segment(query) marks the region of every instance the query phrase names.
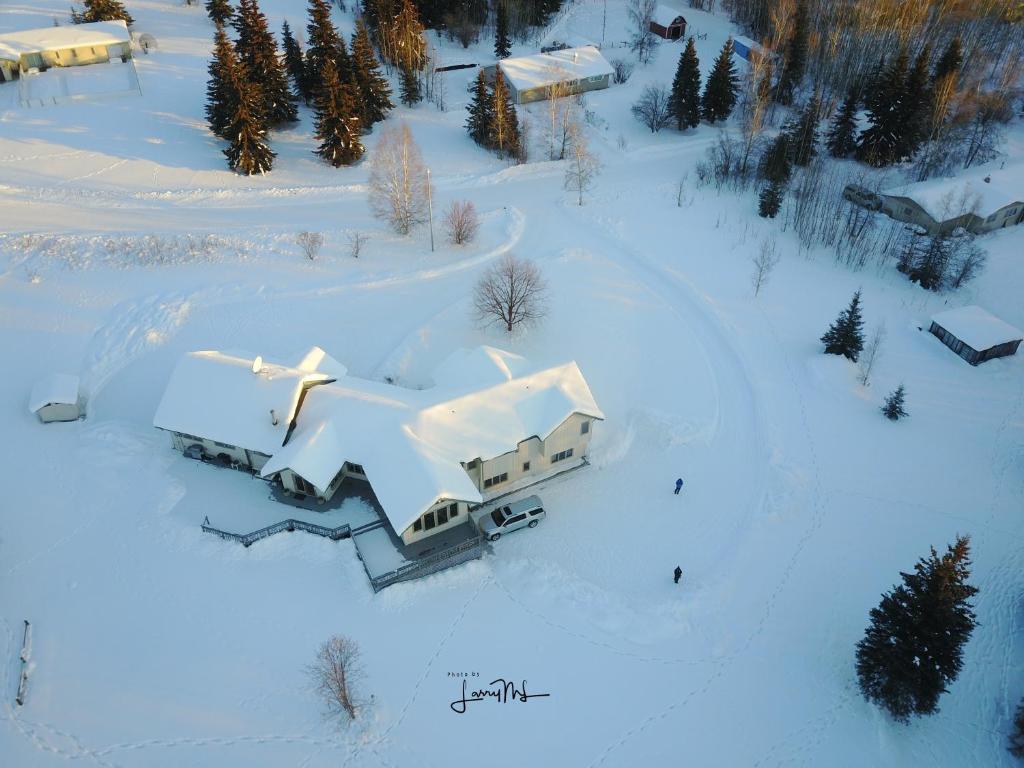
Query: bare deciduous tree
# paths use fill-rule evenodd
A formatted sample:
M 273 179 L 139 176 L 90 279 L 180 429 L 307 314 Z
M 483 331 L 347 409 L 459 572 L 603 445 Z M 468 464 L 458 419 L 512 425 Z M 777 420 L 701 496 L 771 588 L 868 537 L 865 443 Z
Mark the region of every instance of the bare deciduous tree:
M 633 63 L 620 59 L 616 59 L 611 62 L 613 73 L 613 83 L 618 84 L 626 83 L 631 75 L 634 69 Z
M 545 298 L 546 294 L 546 285 L 536 265 L 531 261 L 518 258 L 511 254 L 506 254 L 487 270 L 475 287 L 474 303 L 477 319 L 484 324 L 499 323 L 510 333 L 518 326 L 531 324 L 543 317 L 546 312 Z
M 337 634 L 320 645 L 314 662 L 306 668 L 318 694 L 322 697 L 328 716 L 346 716 L 351 720 L 357 716 L 357 703 L 354 693 L 354 687 L 362 678 L 359 648 L 353 640 Z
M 858 358 L 858 368 L 859 372 L 858 379 L 863 386 L 867 386 L 874 366 L 880 354 L 880 350 L 886 334 L 886 328 L 884 322 L 876 326 L 869 341 Z
M 650 25 L 657 5 L 656 0 L 632 0 L 627 10 L 629 19 L 630 33 L 629 47 L 637 55 L 638 61 L 642 64 L 648 64 L 657 41 L 650 29 Z
M 403 124 L 382 130 L 369 179 L 369 197 L 371 208 L 375 216 L 384 220 L 399 234 L 406 235 L 416 226 L 427 220 L 428 193 L 429 181 L 426 168 L 418 148 L 407 125 Z
M 631 108 L 633 115 L 652 132 L 658 132 L 670 123 L 668 92 L 664 86 L 647 85 L 644 89 L 639 99 Z
M 474 204 L 469 201 L 453 201 L 444 217 L 444 223 L 449 239 L 453 244 L 460 245 L 468 243 L 474 239 L 479 227 L 479 222 Z
M 316 259 L 325 241 L 324 235 L 318 232 L 302 231 L 296 237 L 296 241 L 299 246 L 307 258 L 312 261 Z
M 368 239 L 368 236 L 358 231 L 348 234 L 349 252 L 353 258 L 359 258 L 363 248 Z
M 566 151 L 575 126 L 579 121 L 579 100 L 570 96 L 566 82 L 570 77 L 567 72 L 555 70 L 552 79 L 557 81 L 547 88 L 549 151 L 549 160 L 561 160 L 565 158 Z
M 578 205 L 582 207 L 584 193 L 592 187 L 600 168 L 599 160 L 589 151 L 584 133 L 580 125 L 576 124 L 573 129 L 572 135 L 570 139 L 570 153 L 563 186 L 568 190 L 576 191 L 578 195 Z
M 761 243 L 757 254 L 752 260 L 754 270 L 751 279 L 755 294 L 755 298 L 759 295 L 759 291 L 767 282 L 779 260 L 774 237 L 766 237 Z

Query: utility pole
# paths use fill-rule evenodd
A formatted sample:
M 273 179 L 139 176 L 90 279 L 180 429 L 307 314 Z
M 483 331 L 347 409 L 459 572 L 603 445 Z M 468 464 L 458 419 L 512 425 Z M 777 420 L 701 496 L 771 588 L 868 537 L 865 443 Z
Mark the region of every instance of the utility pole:
M 429 220 L 431 247 L 431 252 L 434 252 L 434 238 L 432 212 L 431 172 L 428 167 L 426 171 L 427 177 L 428 216 Z
M 602 25 L 602 34 L 601 41 L 603 46 L 605 39 L 606 26 L 607 8 L 607 0 L 604 0 L 603 8 Z

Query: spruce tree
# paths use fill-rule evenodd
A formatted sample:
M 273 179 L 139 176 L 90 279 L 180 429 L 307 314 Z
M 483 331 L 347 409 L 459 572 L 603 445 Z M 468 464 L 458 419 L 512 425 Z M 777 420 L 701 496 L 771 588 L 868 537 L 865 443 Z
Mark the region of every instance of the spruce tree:
M 861 293 L 859 289 L 854 294 L 848 307 L 844 309 L 822 337 L 821 341 L 825 346 L 824 353 L 829 354 L 842 355 L 855 362 L 863 348 L 863 323 L 860 306 Z
M 950 75 L 954 75 L 959 76 L 963 61 L 963 56 L 960 38 L 956 37 L 950 42 L 937 62 L 932 77 L 935 83 Z
M 222 138 L 227 138 L 227 129 L 234 114 L 238 95 L 235 89 L 237 62 L 233 46 L 223 26 L 218 24 L 216 30 L 213 56 L 208 66 L 209 76 L 207 87 L 207 100 L 205 112 L 211 132 Z
M 783 104 L 790 104 L 795 91 L 803 80 L 807 62 L 809 45 L 810 19 L 806 0 L 798 0 L 794 17 L 792 32 L 786 45 L 783 63 L 776 91 L 776 99 Z
M 516 157 L 520 151 L 520 142 L 518 118 L 515 108 L 511 101 L 507 85 L 503 76 L 497 73 L 494 82 L 492 97 L 492 120 L 489 135 L 489 144 L 501 154 L 510 157 Z
M 262 99 L 258 85 L 248 77 L 243 66 L 240 64 L 232 69 L 232 81 L 230 85 L 238 96 L 225 134 L 230 143 L 224 153 L 228 160 L 229 168 L 243 175 L 261 174 L 271 170 L 276 153 L 272 151 L 266 141 L 266 127 L 264 118 L 260 111 L 262 104 Z
M 375 123 L 382 121 L 393 107 L 391 99 L 391 88 L 386 78 L 381 74 L 380 67 L 374 52 L 368 30 L 363 21 L 359 19 L 352 39 L 351 56 L 353 76 L 359 91 L 359 99 L 362 115 L 364 132 L 368 131 Z
M 679 130 L 696 127 L 699 125 L 701 115 L 699 62 L 692 35 L 680 56 L 669 99 L 668 107 L 670 116 L 674 119 Z
M 352 164 L 362 157 L 364 148 L 360 140 L 361 131 L 356 87 L 351 84 L 344 84 L 340 81 L 336 63 L 331 59 L 327 59 L 322 70 L 322 82 L 316 105 L 315 136 L 320 143 L 315 153 L 335 167 Z
M 862 131 L 858 139 L 857 158 L 876 167 L 883 167 L 899 160 L 903 127 L 900 123 L 901 115 L 900 105 L 906 93 L 908 59 L 905 51 L 901 51 L 891 64 L 882 71 L 865 97 L 868 108 L 869 127 Z
M 792 160 L 791 137 L 786 131 L 782 131 L 771 142 L 760 158 L 757 171 L 759 178 L 783 186 L 789 181 L 792 171 Z
M 293 36 L 288 22 L 284 20 L 282 28 L 282 46 L 284 54 L 285 69 L 291 79 L 296 92 L 304 97 L 305 71 L 305 64 L 301 48 Z
M 322 69 L 325 61 L 332 58 L 337 65 L 337 57 L 341 42 L 338 32 L 331 21 L 330 6 L 326 0 L 309 0 L 309 22 L 307 28 L 307 48 L 305 56 L 305 83 L 303 95 L 307 102 L 315 102 L 322 79 Z M 339 69 L 339 78 L 344 82 L 347 75 Z
M 963 648 L 976 626 L 975 614 L 969 601 L 979 590 L 966 582 L 970 576 L 969 537 L 962 536 L 940 558 L 933 547 L 929 558 L 918 560 L 913 573 L 901 573 L 902 583 L 883 595 L 879 606 L 870 612 L 871 622 L 856 650 L 856 665 L 860 690 L 866 699 L 882 706 L 898 721 L 906 724 L 911 716 L 931 714 L 937 711 L 939 697 L 958 676 L 962 668 Z
M 758 215 L 764 218 L 774 218 L 780 210 L 785 190 L 784 182 L 776 181 L 770 181 L 762 190 L 759 196 Z
M 855 134 L 858 99 L 855 90 L 851 88 L 834 118 L 827 136 L 826 144 L 832 157 L 841 158 L 849 157 L 856 150 L 856 139 Z
M 1017 707 L 1014 719 L 1013 730 L 1010 736 L 1008 750 L 1013 756 L 1020 758 L 1024 758 L 1024 700 Z
M 473 85 L 473 94 L 467 109 L 469 113 L 466 123 L 466 129 L 470 136 L 478 145 L 490 148 L 491 126 L 494 120 L 493 105 L 493 97 L 489 91 L 485 74 L 481 68 Z M 496 73 L 496 77 L 501 77 L 500 73 Z
M 234 14 L 234 9 L 229 0 L 206 0 L 205 7 L 210 18 L 215 24 L 226 24 L 231 21 Z
M 790 136 L 790 143 L 793 164 L 802 167 L 806 167 L 817 153 L 818 131 L 818 123 L 820 103 L 816 96 L 811 96 L 798 118 L 791 126 L 788 132 Z
M 410 66 L 402 66 L 400 74 L 400 101 L 407 106 L 411 107 L 418 103 L 422 100 L 422 92 L 419 77 L 416 71 Z
M 739 89 L 738 78 L 732 61 L 733 49 L 733 40 L 729 37 L 720 52 L 715 62 L 713 69 L 708 78 L 702 100 L 702 116 L 711 123 L 727 119 L 735 105 Z
M 904 402 L 905 392 L 904 385 L 900 384 L 894 391 L 887 396 L 884 404 L 881 409 L 884 415 L 891 421 L 896 421 L 908 415 L 904 407 Z
M 286 74 L 282 67 L 275 39 L 269 28 L 267 19 L 260 9 L 257 0 L 241 0 L 234 22 L 237 32 L 236 49 L 239 59 L 250 79 L 257 87 L 262 101 L 261 113 L 268 127 L 274 127 L 298 120 L 294 94 L 289 87 Z
M 508 31 L 508 21 L 507 12 L 503 0 L 498 0 L 496 4 L 496 21 L 495 42 L 494 49 L 496 59 L 503 59 L 511 55 L 511 44 Z
M 105 21 L 123 20 L 129 25 L 133 24 L 134 20 L 120 0 L 83 0 L 83 11 L 72 10 L 72 20 L 75 24 Z
M 416 72 L 422 71 L 426 63 L 426 50 L 423 36 L 424 28 L 419 18 L 419 14 L 413 0 L 401 0 L 397 14 L 381 17 L 382 22 L 391 18 L 380 32 L 385 43 L 381 46 L 382 54 L 401 69 L 406 68 Z
M 901 129 L 897 146 L 897 160 L 912 158 L 928 134 L 928 121 L 931 110 L 931 92 L 929 71 L 930 47 L 926 44 L 917 57 L 907 76 L 903 97 L 898 104 L 896 120 Z

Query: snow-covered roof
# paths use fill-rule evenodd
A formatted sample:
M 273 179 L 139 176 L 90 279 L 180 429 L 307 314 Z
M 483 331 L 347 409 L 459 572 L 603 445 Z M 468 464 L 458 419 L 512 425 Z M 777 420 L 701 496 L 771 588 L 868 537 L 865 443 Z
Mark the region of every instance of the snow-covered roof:
M 1023 332 L 974 304 L 936 314 L 930 319 L 976 351 L 983 351 L 995 346 L 1011 341 L 1024 339 Z
M 612 67 L 604 58 L 599 50 L 592 45 L 499 60 L 498 65 L 506 77 L 518 91 L 547 86 L 565 81 L 612 74 Z
M 77 404 L 79 399 L 79 377 L 69 374 L 53 374 L 41 380 L 34 386 L 31 393 L 29 406 L 30 412 L 35 413 L 45 406 L 53 404 Z
M 659 3 L 654 10 L 651 20 L 662 27 L 668 28 L 678 18 L 684 16 L 681 12 L 668 6 Z
M 281 447 L 304 387 L 344 374 L 344 368 L 315 346 L 292 366 L 261 362 L 256 373 L 255 357 L 211 351 L 197 351 L 185 355 L 176 366 L 154 417 L 154 426 L 272 455 Z
M 915 201 L 938 223 L 971 211 L 976 206 L 975 212 L 983 218 L 1012 203 L 1024 201 L 1024 162 L 1000 169 L 984 168 L 972 169 L 953 178 L 938 178 L 893 188 L 885 191 L 885 195 L 906 197 Z
M 289 468 L 322 490 L 328 486 L 346 461 L 361 464 L 394 530 L 401 533 L 431 505 L 442 498 L 480 503 L 483 498 L 461 464 L 476 458 L 489 459 L 515 449 L 518 443 L 535 435 L 543 439 L 574 413 L 604 418 L 575 362 L 540 370 L 530 367 L 525 358 L 487 346 L 472 350 L 460 350 L 444 361 L 435 373 L 436 387 L 415 391 L 349 376 L 314 388 L 307 393 L 289 442 L 275 453 L 262 470 L 264 478 Z
M 26 54 L 98 45 L 107 45 L 123 43 L 130 43 L 130 35 L 123 20 L 56 26 L 27 30 L 0 35 L 0 58 L 17 61 L 21 55 Z

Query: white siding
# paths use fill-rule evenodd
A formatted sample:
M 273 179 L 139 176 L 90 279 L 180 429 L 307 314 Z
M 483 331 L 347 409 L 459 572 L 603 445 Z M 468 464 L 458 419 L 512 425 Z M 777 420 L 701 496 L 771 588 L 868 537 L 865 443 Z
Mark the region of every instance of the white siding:
M 467 502 L 447 499 L 441 499 L 429 508 L 419 520 L 421 527 L 419 531 L 415 531 L 415 524 L 404 531 L 401 536 L 404 543 L 409 544 L 428 537 L 461 524 L 465 524 L 469 519 Z M 458 514 L 454 517 L 449 517 L 447 521 L 439 525 L 436 522 L 438 511 L 445 510 L 452 504 L 456 505 Z M 424 522 L 428 515 L 434 515 L 435 524 L 431 529 L 426 529 Z
M 80 411 L 78 406 L 74 404 L 49 404 L 41 408 L 36 412 L 42 422 L 67 421 L 73 421 L 78 419 L 80 415 Z

